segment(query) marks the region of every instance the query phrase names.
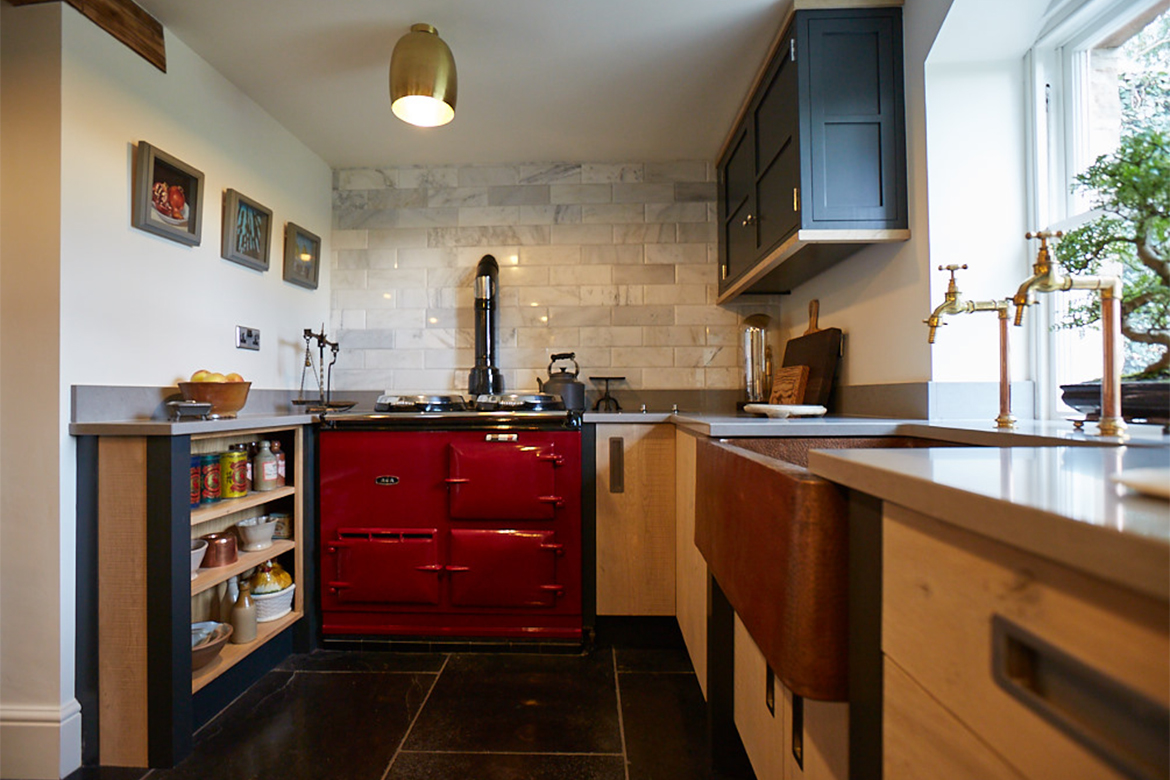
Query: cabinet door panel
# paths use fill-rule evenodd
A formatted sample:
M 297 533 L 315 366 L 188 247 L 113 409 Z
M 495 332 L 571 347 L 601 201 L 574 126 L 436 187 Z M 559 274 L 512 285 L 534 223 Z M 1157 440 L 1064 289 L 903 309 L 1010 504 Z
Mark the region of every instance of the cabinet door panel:
M 905 151 L 896 147 L 902 123 L 900 71 L 901 44 L 896 14 L 836 18 L 805 18 L 801 36 L 808 67 L 802 61 L 802 105 L 806 107 L 802 115 L 801 137 L 807 140 L 808 150 L 803 177 L 806 183 L 804 227 L 824 228 L 888 228 L 904 218 L 904 188 L 896 174 Z
M 757 230 L 759 254 L 766 253 L 800 226 L 799 199 L 795 192 L 800 186 L 798 99 L 797 64 L 785 53 L 790 51 L 789 44 L 783 44 L 775 73 L 754 114 L 757 143 L 757 169 L 756 192 L 758 226 Z
M 725 236 L 725 244 L 727 248 L 727 279 L 734 279 L 754 265 L 757 258 L 757 220 L 750 203 L 746 202 L 734 212 L 724 226 Z

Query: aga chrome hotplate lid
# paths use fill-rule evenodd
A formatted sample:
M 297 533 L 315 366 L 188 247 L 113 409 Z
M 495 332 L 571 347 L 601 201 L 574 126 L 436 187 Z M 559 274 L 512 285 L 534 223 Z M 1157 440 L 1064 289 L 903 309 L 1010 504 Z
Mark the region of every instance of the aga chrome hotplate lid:
M 405 413 L 420 412 L 442 412 L 465 411 L 468 407 L 461 395 L 401 395 L 383 394 L 375 401 L 375 411 L 385 413 L 401 412 Z

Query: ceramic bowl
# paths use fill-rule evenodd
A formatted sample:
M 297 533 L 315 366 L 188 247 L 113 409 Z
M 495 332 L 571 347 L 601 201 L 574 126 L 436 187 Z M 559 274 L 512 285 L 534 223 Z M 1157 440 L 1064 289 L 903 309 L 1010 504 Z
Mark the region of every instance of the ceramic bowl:
M 196 579 L 199 568 L 204 558 L 208 548 L 208 544 L 207 539 L 191 539 L 191 556 L 190 563 L 192 580 Z
M 231 635 L 233 630 L 230 624 L 211 621 L 192 623 L 192 670 L 196 670 L 211 663 L 221 651 Z
M 245 551 L 256 551 L 266 549 L 272 546 L 274 533 L 277 524 L 275 518 L 266 515 L 245 519 L 236 524 L 236 529 Z
M 208 548 L 202 564 L 204 568 L 214 568 L 235 563 L 238 559 L 237 540 L 235 535 L 229 531 L 206 534 L 201 538 L 208 542 Z
M 185 400 L 212 404 L 210 412 L 212 417 L 227 418 L 234 418 L 246 403 L 251 382 L 179 382 L 178 387 Z

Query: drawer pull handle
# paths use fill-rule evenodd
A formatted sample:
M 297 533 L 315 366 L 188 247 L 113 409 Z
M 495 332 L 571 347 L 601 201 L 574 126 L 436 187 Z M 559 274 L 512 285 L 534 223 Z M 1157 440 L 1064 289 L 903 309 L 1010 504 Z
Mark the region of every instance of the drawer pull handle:
M 564 550 L 564 545 L 559 543 L 542 543 L 539 547 L 543 550 L 552 551 L 556 556 L 564 556 L 563 548 Z
M 1140 692 L 1094 668 L 1001 615 L 994 615 L 992 621 L 992 656 L 993 676 L 998 686 L 1125 776 L 1141 780 L 1166 776 L 1170 765 L 1165 739 L 1170 727 L 1170 710 Z
M 610 437 L 609 442 L 609 493 L 624 493 L 624 437 Z
M 439 564 L 431 564 L 429 565 L 420 565 L 415 567 L 416 571 L 431 572 L 440 572 L 444 569 L 443 565 Z
M 560 496 L 540 496 L 536 498 L 538 502 L 551 504 L 558 507 L 564 505 L 564 499 Z
M 444 482 L 448 484 L 463 484 L 471 482 L 470 478 L 451 477 L 444 479 Z

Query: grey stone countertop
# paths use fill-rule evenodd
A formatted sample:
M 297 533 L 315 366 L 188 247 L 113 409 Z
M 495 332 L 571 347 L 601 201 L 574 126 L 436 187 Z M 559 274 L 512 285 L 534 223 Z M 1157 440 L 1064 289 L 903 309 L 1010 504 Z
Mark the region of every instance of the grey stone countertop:
M 1170 437 L 1157 425 L 1130 425 L 1125 438 L 1096 436 L 1094 423 L 1086 424 L 1084 431 L 1076 431 L 1069 421 L 1020 420 L 1014 430 L 999 430 L 991 420 L 939 420 L 872 418 L 836 416 L 786 418 L 777 419 L 727 414 L 699 414 L 681 413 L 670 417 L 677 426 L 700 435 L 716 437 L 808 437 L 907 436 L 940 440 L 952 443 L 986 447 L 1079 445 L 1114 446 L 1120 445 L 1170 447 Z M 637 417 L 635 413 L 622 417 Z
M 950 447 L 910 449 L 813 450 L 809 457 L 809 469 L 821 477 L 934 518 L 1039 555 L 1164 601 L 1170 600 L 1170 500 L 1140 493 L 1114 481 L 1115 474 L 1153 468 L 1155 483 L 1165 489 L 1170 478 L 1170 447 L 1107 447 L 1055 446 L 1051 447 Z
M 297 426 L 317 422 L 317 414 L 268 414 L 240 415 L 236 418 L 222 419 L 190 419 L 181 421 L 159 420 L 145 420 L 74 422 L 69 425 L 70 434 L 78 436 L 90 435 L 105 436 L 152 436 L 213 435 L 245 430 Z

